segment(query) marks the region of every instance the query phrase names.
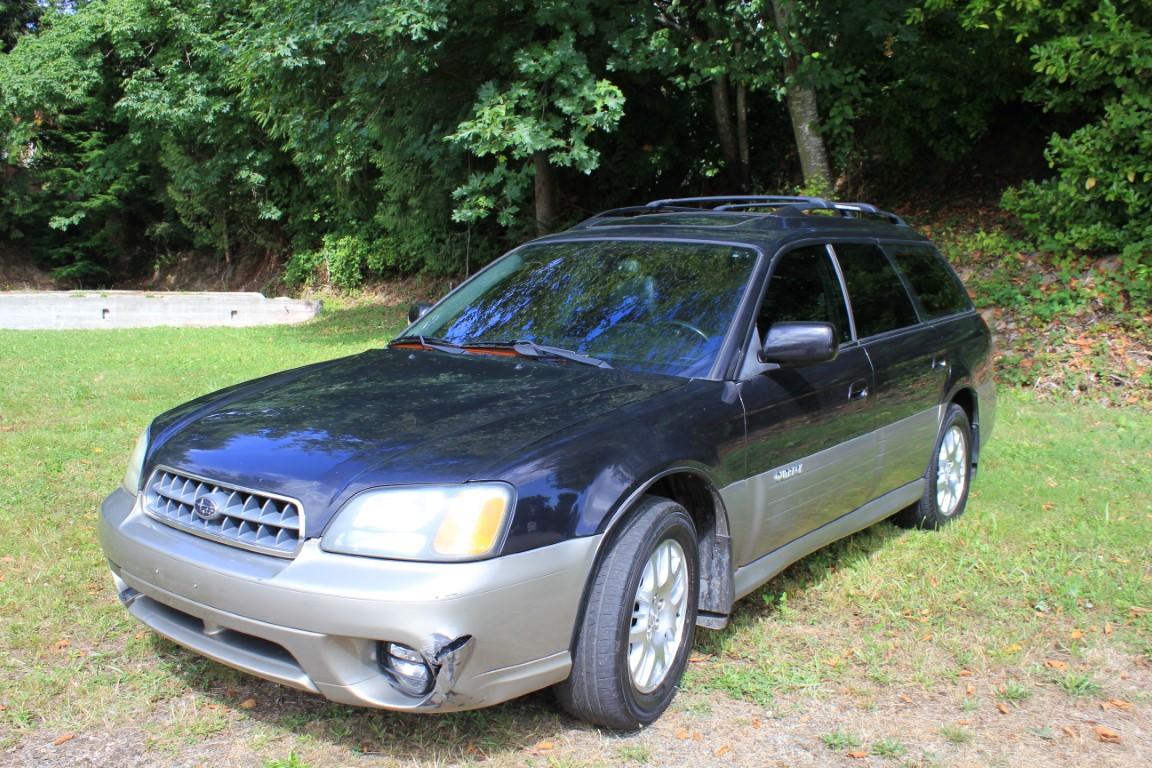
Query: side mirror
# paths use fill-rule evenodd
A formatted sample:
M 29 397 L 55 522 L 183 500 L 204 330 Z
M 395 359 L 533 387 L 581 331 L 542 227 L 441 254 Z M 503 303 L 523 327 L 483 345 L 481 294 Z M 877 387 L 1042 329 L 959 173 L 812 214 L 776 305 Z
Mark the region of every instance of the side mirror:
M 408 319 L 411 324 L 426 315 L 433 305 L 431 303 L 419 301 L 412 304 L 408 314 Z
M 807 365 L 834 360 L 838 354 L 838 343 L 835 329 L 832 324 L 823 322 L 780 322 L 770 325 L 758 358 L 764 363 L 776 363 L 783 367 L 793 367 Z

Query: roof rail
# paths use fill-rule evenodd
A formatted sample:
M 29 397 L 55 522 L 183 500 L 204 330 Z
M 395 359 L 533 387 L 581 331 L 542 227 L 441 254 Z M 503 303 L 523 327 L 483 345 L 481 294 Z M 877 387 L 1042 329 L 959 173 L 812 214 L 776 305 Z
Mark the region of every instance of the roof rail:
M 648 205 L 638 205 L 614 208 L 599 212 L 588 218 L 581 221 L 572 227 L 572 229 L 579 229 L 591 226 L 598 220 L 615 216 L 644 215 L 650 215 L 663 212 L 697 212 L 702 209 L 685 206 L 666 206 L 656 210 Z
M 767 213 L 789 216 L 807 215 L 812 210 L 826 210 L 846 219 L 879 219 L 898 226 L 907 226 L 906 222 L 896 214 L 882 210 L 873 204 L 861 202 L 834 202 L 820 197 L 771 195 L 735 195 L 731 196 L 705 196 L 659 199 L 640 206 L 630 206 L 611 209 L 598 213 L 576 225 L 574 229 L 584 228 L 603 218 L 618 216 L 640 216 L 661 213 L 694 212 L 719 212 L 754 213 L 758 210 L 770 209 Z
M 664 208 L 672 206 L 692 205 L 704 210 L 752 212 L 756 209 L 769 208 L 778 213 L 785 208 L 791 208 L 801 213 L 813 210 L 826 210 L 835 211 L 845 218 L 878 218 L 899 226 L 906 226 L 906 222 L 896 214 L 882 210 L 870 203 L 830 201 L 824 198 L 807 196 L 756 195 L 739 195 L 735 196 L 707 196 L 663 199 L 649 202 L 645 208 Z
M 740 195 L 738 196 L 713 196 L 674 198 L 651 201 L 645 206 L 651 208 L 662 208 L 674 205 L 694 205 L 699 208 L 704 204 L 712 204 L 708 207 L 715 210 L 736 210 L 748 207 L 778 207 L 798 203 L 803 203 L 815 208 L 832 208 L 832 204 L 823 198 L 804 196 L 755 195 Z

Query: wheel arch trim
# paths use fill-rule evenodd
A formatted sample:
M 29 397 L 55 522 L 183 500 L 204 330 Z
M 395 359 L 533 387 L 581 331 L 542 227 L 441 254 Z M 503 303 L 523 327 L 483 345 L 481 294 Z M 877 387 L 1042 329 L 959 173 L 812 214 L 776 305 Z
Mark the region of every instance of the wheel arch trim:
M 722 628 L 735 601 L 728 515 L 725 505 L 709 473 L 700 467 L 687 464 L 677 464 L 652 474 L 624 497 L 602 524 L 591 567 L 587 575 L 573 630 L 571 647 L 575 648 L 580 618 L 584 615 L 593 579 L 614 537 L 629 518 L 639 502 L 655 487 L 663 481 L 680 476 L 691 476 L 708 493 L 712 507 L 703 514 L 710 513 L 713 524 L 709 530 L 700 531 L 701 511 L 684 505 L 689 515 L 697 525 L 700 587 L 698 591 L 698 625 L 702 623 L 700 617 L 705 617 L 704 624 L 712 628 Z

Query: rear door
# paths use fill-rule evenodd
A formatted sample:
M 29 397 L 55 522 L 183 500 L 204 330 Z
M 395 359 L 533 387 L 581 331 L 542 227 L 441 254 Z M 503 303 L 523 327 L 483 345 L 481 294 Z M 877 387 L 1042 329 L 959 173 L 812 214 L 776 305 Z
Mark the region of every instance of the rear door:
M 877 497 L 919 478 L 925 473 L 940 421 L 940 399 L 946 377 L 945 362 L 938 357 L 939 345 L 935 330 L 921 321 L 914 303 L 885 252 L 876 243 L 834 243 L 833 248 L 846 285 L 851 310 L 860 344 L 866 353 L 875 374 L 875 406 L 871 414 L 877 442 L 875 459 L 877 482 L 873 495 Z
M 854 341 L 841 281 L 825 244 L 802 246 L 781 254 L 775 265 L 759 310 L 754 338 L 756 349 L 770 324 L 781 321 L 825 321 L 835 325 L 841 346 L 836 360 L 808 366 L 770 369 L 745 378 L 739 384 L 747 420 L 746 460 L 748 505 L 753 517 L 743 522 L 747 529 L 733 535 L 737 565 L 743 565 L 864 504 L 872 492 L 874 467 L 871 407 L 872 373 L 866 352 Z

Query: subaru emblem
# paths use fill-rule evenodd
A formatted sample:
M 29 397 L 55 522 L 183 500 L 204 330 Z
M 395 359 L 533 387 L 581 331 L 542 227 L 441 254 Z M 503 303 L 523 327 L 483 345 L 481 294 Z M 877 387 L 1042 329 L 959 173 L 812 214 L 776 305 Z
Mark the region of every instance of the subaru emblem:
M 196 516 L 205 521 L 210 521 L 216 518 L 220 515 L 220 511 L 217 505 L 213 499 L 207 496 L 197 498 L 193 506 L 193 510 Z

